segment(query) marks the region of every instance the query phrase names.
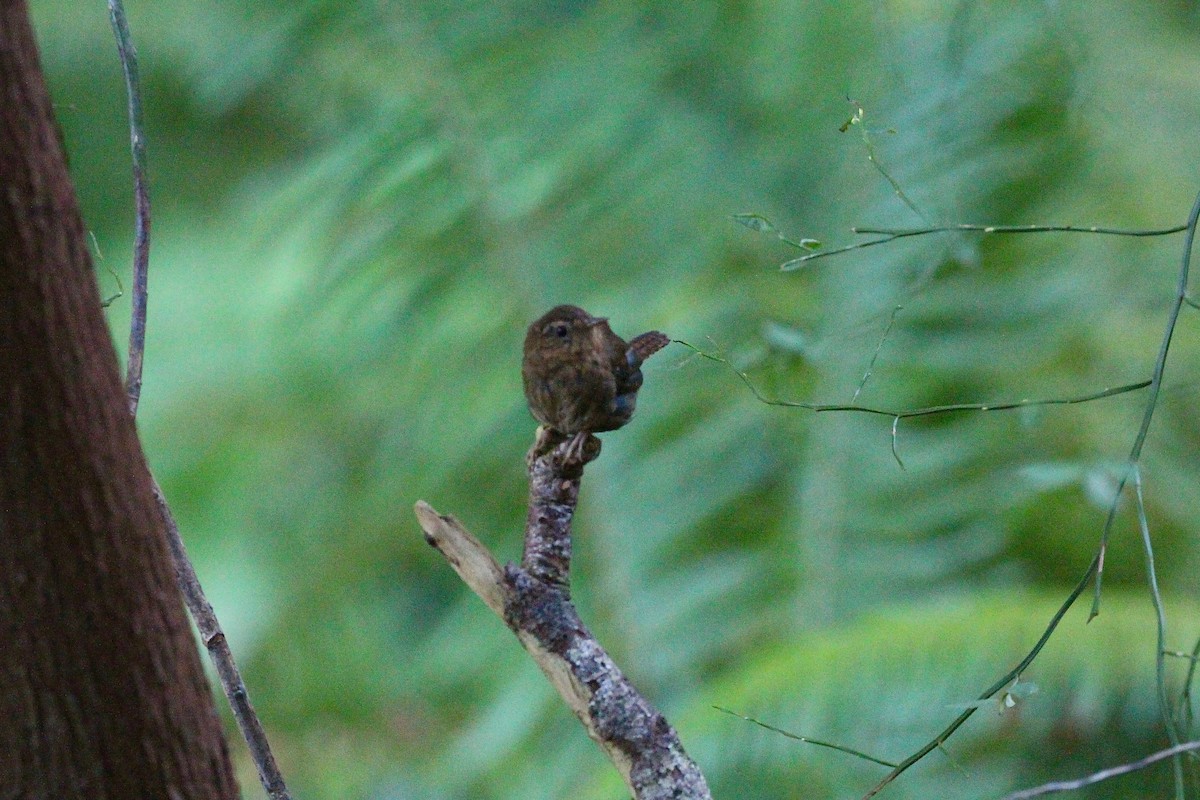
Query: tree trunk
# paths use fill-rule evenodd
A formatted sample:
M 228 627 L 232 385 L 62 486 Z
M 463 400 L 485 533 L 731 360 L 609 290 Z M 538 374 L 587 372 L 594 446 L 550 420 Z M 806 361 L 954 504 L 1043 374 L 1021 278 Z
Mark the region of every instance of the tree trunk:
M 24 0 L 0 0 L 0 796 L 7 798 L 237 798 L 237 792 L 219 722 L 176 585 L 147 468 L 120 379 L 117 359 L 104 319 L 81 220 L 40 67 Z

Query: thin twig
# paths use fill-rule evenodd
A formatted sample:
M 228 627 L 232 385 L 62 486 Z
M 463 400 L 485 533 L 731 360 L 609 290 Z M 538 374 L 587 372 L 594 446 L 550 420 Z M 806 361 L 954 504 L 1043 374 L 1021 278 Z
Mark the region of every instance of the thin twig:
M 839 130 L 844 133 L 851 127 L 856 126 L 860 129 L 862 138 L 869 161 L 886 181 L 890 184 L 897 197 L 915 214 L 924 222 L 930 222 L 926 216 L 908 196 L 903 190 L 899 183 L 890 173 L 879 158 L 865 120 L 865 108 L 857 101 L 847 98 L 855 109 L 854 114 Z
M 1095 596 L 1088 620 L 1094 618 L 1099 610 L 1100 582 L 1108 539 L 1116 514 L 1120 497 L 1130 477 L 1140 480 L 1137 467 L 1161 389 L 1170 345 L 1179 315 L 1186 298 L 1191 257 L 1197 224 L 1200 219 L 1200 194 L 1198 194 L 1187 223 L 1182 230 L 1187 232 L 1174 302 L 1169 315 L 1151 380 L 1140 384 L 1136 388 L 1149 387 L 1150 391 L 1142 421 L 1130 453 L 1126 469 L 1119 484 L 1107 516 L 1100 544 L 1089 568 L 1047 628 L 1039 642 L 1018 667 L 995 684 L 980 699 L 987 699 L 1031 663 L 1055 629 L 1062 616 L 1078 597 L 1091 579 L 1095 577 Z M 959 716 L 937 737 L 904 761 L 865 796 L 864 800 L 874 795 L 903 772 L 945 741 L 969 716 L 973 709 Z M 1174 723 L 1168 711 L 1163 723 L 1171 730 Z M 1100 229 L 1090 232 L 1103 233 L 1121 233 L 1115 230 Z M 1177 795 L 1180 788 L 1180 774 L 1177 770 Z M 1128 235 L 1157 235 L 1150 232 Z M 1163 648 L 1160 640 L 1158 649 L 1161 654 Z M 1173 229 L 1162 233 L 1179 231 Z
M 1054 233 L 1084 233 L 1133 237 L 1153 237 L 1181 232 L 1187 229 L 1186 224 L 1159 229 L 1128 229 L 1097 226 L 1053 225 L 997 225 L 957 224 L 922 228 L 896 229 L 853 226 L 852 232 L 859 234 L 891 235 L 899 238 L 939 232 L 977 232 L 991 234 Z
M 878 235 L 883 237 L 828 250 L 809 253 L 786 262 L 780 267 L 781 271 L 793 271 L 816 259 L 842 254 L 851 251 L 889 243 L 898 239 L 928 235 L 937 233 L 958 232 L 993 234 L 1056 233 L 1080 233 L 1137 237 L 1148 237 L 1168 235 L 1181 232 L 1187 229 L 1187 224 L 1160 229 L 1122 229 L 1093 226 L 1051 225 L 994 225 L 958 224 L 898 229 L 863 227 L 855 227 L 850 230 L 857 235 Z
M 989 403 L 958 403 L 904 410 L 888 409 L 852 404 L 824 404 L 812 402 L 776 399 L 765 396 L 744 371 L 737 368 L 725 356 L 705 351 L 683 340 L 675 339 L 674 341 L 690 349 L 700 357 L 723 364 L 730 368 L 749 389 L 759 401 L 767 405 L 810 410 L 814 412 L 855 412 L 892 417 L 891 448 L 893 457 L 902 470 L 906 468 L 899 453 L 898 436 L 899 423 L 901 419 L 950 413 L 1002 411 L 1039 406 L 1080 404 L 1145 388 L 1151 384 L 1150 380 L 1104 389 L 1085 395 L 1065 398 L 1027 399 Z M 1114 504 L 1106 528 L 1112 524 L 1111 515 L 1116 513 Z M 1125 485 L 1122 479 L 1121 488 Z
M 271 800 L 290 800 L 290 795 L 273 756 L 264 729 L 253 707 L 228 643 L 213 609 L 207 599 L 187 553 L 176 522 L 159 485 L 152 475 L 152 488 L 156 503 L 166 527 L 168 545 L 174 562 L 177 578 L 189 610 L 217 672 L 240 730 L 249 748 L 252 759 L 258 769 L 262 784 Z
M 1156 680 L 1160 709 L 1171 745 L 1178 746 L 1181 742 L 1170 703 L 1166 682 L 1166 615 L 1158 583 L 1152 543 L 1145 506 L 1140 467 L 1135 467 L 1133 472 L 1138 522 L 1143 544 L 1148 584 L 1156 617 L 1157 646 L 1156 651 Z M 1177 800 L 1184 800 L 1184 779 L 1181 759 L 1178 755 L 1172 760 Z
M 770 398 L 763 394 L 745 372 L 737 368 L 724 355 L 705 351 L 683 340 L 675 339 L 673 341 L 693 350 L 700 357 L 723 364 L 730 368 L 751 391 L 758 400 L 766 405 L 804 409 L 816 412 L 856 412 L 902 419 L 950 413 L 1003 411 L 1029 407 L 1053 405 L 1069 405 L 1089 402 L 1138 390 L 1150 386 L 1153 381 L 1145 380 L 1116 387 L 1106 388 L 1088 394 L 1064 398 L 1028 399 L 987 403 L 957 403 L 911 409 L 891 409 L 851 404 L 831 404 Z
M 133 44 L 122 0 L 108 0 L 111 24 L 113 29 L 126 84 L 130 130 L 135 203 L 136 207 L 131 320 L 126 386 L 131 413 L 136 416 L 141 390 L 148 294 L 148 265 L 150 241 L 151 210 L 146 170 L 146 150 L 139 75 L 136 50 Z
M 883 333 L 869 362 L 865 372 L 851 399 L 851 404 L 855 403 L 873 373 L 874 368 L 880 354 L 893 329 L 898 315 L 903 309 L 903 305 L 896 305 L 893 310 Z
M 1121 497 L 1136 464 L 1127 461 L 1114 493 L 1113 499 L 1110 504 L 1102 530 L 1098 551 L 1097 578 L 1094 590 L 1093 602 L 1088 618 L 1089 622 L 1099 614 L 1101 582 L 1107 550 L 1107 544 L 1119 510 Z
M 1001 800 L 1026 800 L 1048 794 L 1076 790 L 1116 777 L 1138 771 L 1168 758 L 1176 758 L 1182 754 L 1200 750 L 1200 741 L 1193 741 L 1179 744 L 1152 754 L 1135 762 L 1108 768 L 1079 779 L 1050 782 L 1039 786 L 1011 793 L 1004 796 Z
M 124 288 L 118 274 L 109 266 L 107 262 L 103 262 L 105 269 L 113 278 L 117 284 L 117 291 L 113 294 L 107 297 L 101 301 L 101 305 L 104 309 L 110 307 L 113 302 L 123 296 L 124 292 Z
M 981 701 L 990 699 L 1013 681 L 1018 679 L 1038 655 L 1048 641 L 1067 612 L 1082 593 L 1095 573 L 1097 562 L 1095 557 L 1068 597 L 1056 612 L 1034 646 L 1018 664 L 984 691 L 977 699 Z M 908 769 L 936 749 L 940 749 L 949 738 L 980 706 L 975 705 L 964 710 L 939 734 L 914 753 L 903 760 L 875 786 L 863 796 L 863 800 L 869 800 Z
M 899 454 L 898 441 L 898 429 L 901 416 L 894 416 L 891 428 L 891 451 L 895 460 L 902 471 L 906 471 L 906 467 L 903 462 Z
M 1134 466 L 1138 463 L 1155 411 L 1165 372 L 1167 358 L 1177 322 L 1188 295 L 1190 264 L 1197 224 L 1200 219 L 1200 194 L 1198 194 L 1184 228 L 1186 234 L 1174 301 L 1169 314 L 1154 367 L 1145 411 L 1128 460 L 1129 466 L 1121 480 L 1100 541 L 1099 552 L 1100 559 L 1095 582 L 1093 603 L 1090 618 L 1094 618 L 1099 612 L 1104 560 L 1117 502 Z
M 749 716 L 738 713 L 723 707 L 713 705 L 714 709 L 796 741 L 817 746 L 828 748 L 852 755 L 861 759 L 887 767 L 897 767 L 896 763 L 882 759 L 849 747 L 809 737 L 796 734 Z
M 1192 688 L 1197 669 L 1197 665 L 1200 661 L 1200 638 L 1198 638 L 1194 646 L 1191 654 L 1187 656 L 1190 660 L 1180 698 L 1180 715 L 1184 718 L 1189 734 L 1194 718 L 1194 711 L 1192 705 Z
M 992 686 L 980 699 L 987 699 L 1020 673 L 1036 657 L 1066 612 L 1094 576 L 1094 599 L 1088 620 L 1098 615 L 1105 554 L 1121 497 L 1130 477 L 1138 478 L 1139 508 L 1148 549 L 1148 528 L 1145 524 L 1137 467 L 1162 387 L 1168 353 L 1182 305 L 1200 307 L 1188 294 L 1190 262 L 1200 209 L 1199 194 L 1186 224 L 1163 229 L 1122 229 L 1093 226 L 1049 225 L 1007 226 L 965 224 L 902 229 L 857 227 L 852 229 L 855 234 L 878 235 L 884 237 L 832 250 L 806 254 L 783 264 L 781 270 L 794 270 L 815 259 L 888 243 L 898 239 L 947 232 L 970 232 L 987 234 L 1062 233 L 1083 233 L 1140 237 L 1161 236 L 1187 231 L 1175 297 L 1150 380 L 1111 389 L 1080 397 L 1051 400 L 1027 400 L 998 404 L 956 404 L 904 411 L 777 400 L 765 397 L 742 370 L 737 369 L 725 357 L 704 352 L 685 342 L 680 342 L 703 357 L 726 364 L 761 402 L 771 405 L 802 408 L 814 411 L 852 411 L 892 416 L 892 453 L 901 466 L 896 439 L 899 420 L 905 417 L 963 411 L 994 411 L 1036 405 L 1067 404 L 1084 402 L 1149 387 L 1144 415 L 1105 522 L 1097 552 L 1084 575 L 1044 632 L 1042 637 L 1018 667 Z M 869 798 L 930 752 L 940 747 L 975 710 L 970 708 L 953 721 L 943 732 L 901 763 L 864 797 Z M 1160 618 L 1159 667 L 1159 690 L 1165 692 L 1162 637 L 1166 622 Z M 1164 706 L 1165 723 L 1177 742 L 1169 706 Z M 1190 706 L 1189 688 L 1193 671 L 1189 671 L 1181 703 Z M 1181 771 L 1176 763 L 1177 794 L 1181 793 Z M 773 224 L 763 218 L 763 229 L 774 229 Z M 791 242 L 782 234 L 777 234 L 782 241 Z
M 109 308 L 114 301 L 123 296 L 124 290 L 120 277 L 105 260 L 97 239 L 93 231 L 89 228 L 88 233 L 89 239 L 95 252 L 96 260 L 103 264 L 104 268 L 117 284 L 117 291 L 111 295 L 102 300 L 100 304 L 102 308 Z
M 217 672 L 218 676 L 257 769 L 263 786 L 271 800 L 290 800 L 290 795 L 272 754 L 264 729 L 250 702 L 249 696 L 222 629 L 201 585 L 186 550 L 176 522 L 157 480 L 151 475 L 152 490 L 163 523 L 180 590 Z M 129 112 L 136 212 L 130 340 L 126 388 L 131 416 L 136 417 L 140 398 L 147 312 L 150 217 L 151 210 L 146 177 L 146 150 L 136 53 L 121 0 L 108 0 L 110 16 L 125 77 Z

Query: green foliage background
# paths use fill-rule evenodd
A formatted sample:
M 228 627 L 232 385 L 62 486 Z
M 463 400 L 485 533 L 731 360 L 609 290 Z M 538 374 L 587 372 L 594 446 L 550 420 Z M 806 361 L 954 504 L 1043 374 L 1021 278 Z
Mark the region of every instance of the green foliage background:
M 418 497 L 460 517 L 504 559 L 518 558 L 525 497 L 522 457 L 533 433 L 517 375 L 523 327 L 553 303 L 574 302 L 608 316 L 623 334 L 654 327 L 727 356 L 773 397 L 888 407 L 1076 395 L 1149 377 L 1177 273 L 1182 238 L 939 235 L 854 252 L 783 274 L 776 267 L 800 253 L 730 221 L 735 212 L 761 212 L 792 237 L 851 243 L 850 226 L 972 222 L 1163 227 L 1183 222 L 1200 182 L 1200 19 L 1192 3 L 714 2 L 399 2 L 132 1 L 128 10 L 142 60 L 155 210 L 146 376 L 140 422 L 146 444 L 298 798 L 620 798 L 621 785 L 519 647 L 422 541 L 410 510 Z M 1146 399 L 1141 392 L 1085 405 L 904 421 L 893 459 L 888 418 L 773 408 L 758 402 L 729 369 L 675 345 L 650 363 L 635 424 L 605 437 L 605 455 L 588 470 L 576 531 L 575 593 L 583 616 L 640 688 L 662 706 L 722 798 L 856 798 L 884 773 L 877 765 L 783 738 L 716 710 L 714 704 L 896 761 L 923 743 L 1027 650 L 1089 561 Z M 1041 690 L 1012 711 L 978 713 L 949 744 L 886 790 L 885 798 L 979 798 L 1133 759 L 1166 744 L 1155 698 L 1153 618 L 1134 518 L 1127 503 L 1113 536 L 1102 616 L 1085 628 L 1085 600 L 1025 677 Z M 107 295 L 128 268 L 132 223 L 124 97 L 104 4 L 34 0 L 45 62 Z M 1199 327 L 1191 311 L 1182 320 L 1144 461 L 1149 517 L 1169 612 L 1168 647 L 1188 651 L 1200 632 L 1197 601 Z M 1076 796 L 1164 797 L 1171 784 L 1166 766 Z M 262 794 L 232 727 L 246 797 Z M 118 342 L 126 337 L 127 298 L 108 311 Z M 895 195 L 878 166 L 896 179 L 920 216 Z M 866 109 L 867 148 L 848 97 Z

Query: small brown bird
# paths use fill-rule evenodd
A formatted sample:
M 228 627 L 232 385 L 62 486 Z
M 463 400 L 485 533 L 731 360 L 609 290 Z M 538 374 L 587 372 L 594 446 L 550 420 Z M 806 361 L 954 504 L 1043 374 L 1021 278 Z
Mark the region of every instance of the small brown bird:
M 580 456 L 589 434 L 617 429 L 628 423 L 635 410 L 637 393 L 644 379 L 640 367 L 644 360 L 671 342 L 665 334 L 655 331 L 640 334 L 627 343 L 612 331 L 606 318 L 596 318 L 577 306 L 561 305 L 552 309 L 530 325 L 525 339 L 522 372 L 525 393 L 532 415 L 560 438 L 574 436 L 571 449 L 572 455 Z M 551 443 L 540 435 L 533 456 Z

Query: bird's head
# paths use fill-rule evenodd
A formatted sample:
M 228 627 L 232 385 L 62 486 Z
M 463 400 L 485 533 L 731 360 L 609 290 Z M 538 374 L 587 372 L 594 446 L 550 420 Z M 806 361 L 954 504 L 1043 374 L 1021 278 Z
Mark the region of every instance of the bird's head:
M 526 338 L 525 347 L 526 353 L 533 349 L 545 352 L 562 352 L 573 351 L 587 346 L 608 331 L 607 318 L 593 316 L 579 307 L 571 305 L 560 305 L 552 309 L 530 325 Z

